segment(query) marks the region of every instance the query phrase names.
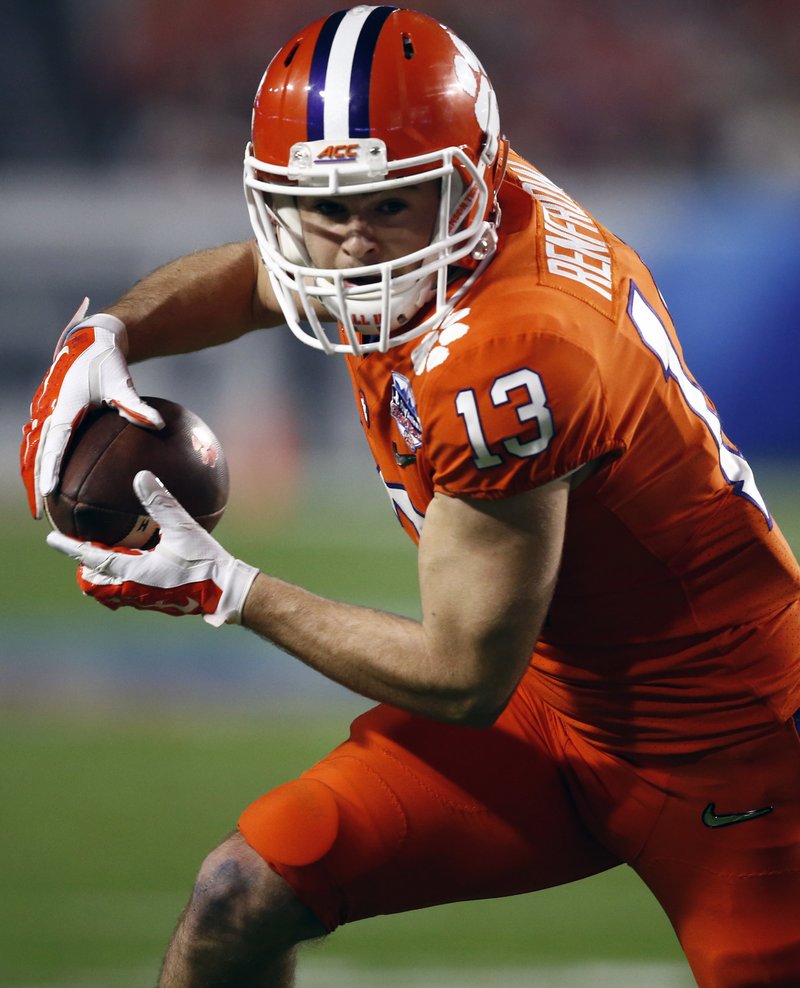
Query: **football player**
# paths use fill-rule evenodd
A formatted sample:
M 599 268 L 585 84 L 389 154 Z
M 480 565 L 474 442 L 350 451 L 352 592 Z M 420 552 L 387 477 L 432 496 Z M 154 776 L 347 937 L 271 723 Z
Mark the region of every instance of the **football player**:
M 201 613 L 210 624 L 239 623 L 378 705 L 355 721 L 342 745 L 296 780 L 267 793 L 244 810 L 235 832 L 207 858 L 164 961 L 162 985 L 289 985 L 296 944 L 361 918 L 452 901 L 515 894 L 570 882 L 625 862 L 638 873 L 669 915 L 699 985 L 708 988 L 796 987 L 800 970 L 800 674 L 797 565 L 746 463 L 687 365 L 666 306 L 643 261 L 566 192 L 508 149 L 491 83 L 474 53 L 446 27 L 409 9 L 357 6 L 316 21 L 275 55 L 256 94 L 243 182 L 256 239 L 179 259 L 148 277 L 102 314 L 80 312 L 62 337 L 25 429 L 21 466 L 34 516 L 55 486 L 71 430 L 88 407 L 106 402 L 148 429 L 161 424 L 130 384 L 129 362 L 220 344 L 257 328 L 286 324 L 304 343 L 347 360 L 364 433 L 402 528 L 418 543 L 422 621 L 325 600 L 237 560 L 194 522 L 151 473 L 138 474 L 134 489 L 161 529 L 161 542 L 149 552 L 121 552 L 50 533 L 48 543 L 77 560 L 82 590 L 105 605 Z

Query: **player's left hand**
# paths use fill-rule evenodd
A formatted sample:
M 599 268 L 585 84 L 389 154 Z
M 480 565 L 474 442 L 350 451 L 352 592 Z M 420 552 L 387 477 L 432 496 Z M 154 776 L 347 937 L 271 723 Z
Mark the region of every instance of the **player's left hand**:
M 45 497 L 58 487 L 61 464 L 73 433 L 90 408 L 106 405 L 114 408 L 128 421 L 146 428 L 163 429 L 164 421 L 160 413 L 141 399 L 133 385 L 127 361 L 127 332 L 124 323 L 113 315 L 101 312 L 84 319 L 90 300 L 85 300 L 64 330 L 55 351 L 52 365 L 37 390 L 31 403 L 30 418 L 24 427 L 20 455 L 21 472 L 33 518 L 42 518 Z
M 195 521 L 150 471 L 140 471 L 134 479 L 133 486 L 139 500 L 160 528 L 160 540 L 156 547 L 148 551 L 110 548 L 97 543 L 83 542 L 52 531 L 47 538 L 48 545 L 80 562 L 76 579 L 83 592 L 113 610 L 123 606 L 160 611 L 169 615 L 202 614 L 207 622 L 216 627 L 226 623 L 240 623 L 245 600 L 258 570 L 235 558 Z

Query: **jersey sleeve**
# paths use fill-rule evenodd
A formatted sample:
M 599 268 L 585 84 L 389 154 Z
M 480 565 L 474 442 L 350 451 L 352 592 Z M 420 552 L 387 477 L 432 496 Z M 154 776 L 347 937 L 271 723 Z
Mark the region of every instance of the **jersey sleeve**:
M 424 440 L 435 491 L 452 496 L 498 499 L 523 492 L 567 474 L 601 455 L 622 453 L 625 444 L 609 414 L 606 387 L 595 355 L 575 342 L 543 328 L 528 332 L 489 334 L 475 346 L 463 349 L 429 375 L 419 398 Z

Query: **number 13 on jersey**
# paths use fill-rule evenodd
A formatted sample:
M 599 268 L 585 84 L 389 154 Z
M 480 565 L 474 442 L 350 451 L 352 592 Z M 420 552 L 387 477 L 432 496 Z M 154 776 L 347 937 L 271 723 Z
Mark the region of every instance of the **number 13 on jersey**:
M 554 434 L 553 422 L 546 395 L 540 376 L 529 368 L 522 368 L 497 378 L 489 393 L 494 408 L 509 403 L 513 391 L 524 389 L 528 398 L 515 408 L 519 422 L 523 425 L 536 419 L 540 435 L 534 440 L 522 442 L 513 437 L 503 441 L 502 445 L 510 456 L 522 458 L 535 456 L 547 448 Z M 463 389 L 456 395 L 455 404 L 456 410 L 463 420 L 474 455 L 473 460 L 477 469 L 485 469 L 502 464 L 502 457 L 490 451 L 481 423 L 475 392 L 471 389 Z
M 725 439 L 719 417 L 702 390 L 685 369 L 663 322 L 641 293 L 635 283 L 631 283 L 627 315 L 644 345 L 659 362 L 667 384 L 678 388 L 684 401 L 708 429 L 717 448 L 720 469 L 725 480 L 737 494 L 748 499 L 761 511 L 771 528 L 772 520 L 768 509 L 756 485 L 752 470 L 740 452 Z M 463 420 L 476 468 L 482 471 L 503 464 L 503 454 L 519 458 L 533 457 L 545 450 L 554 436 L 554 425 L 542 379 L 538 373 L 526 366 L 497 378 L 489 390 L 489 397 L 494 408 L 504 406 L 513 400 L 517 419 L 524 428 L 535 420 L 538 427 L 538 437 L 526 442 L 514 437 L 506 438 L 490 449 L 481 419 L 477 398 L 474 389 L 462 389 L 455 397 L 455 410 Z

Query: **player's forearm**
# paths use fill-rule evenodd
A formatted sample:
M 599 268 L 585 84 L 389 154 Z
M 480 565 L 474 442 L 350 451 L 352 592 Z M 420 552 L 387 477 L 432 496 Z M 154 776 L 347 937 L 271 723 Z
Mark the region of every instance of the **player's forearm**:
M 188 352 L 224 343 L 256 328 L 276 324 L 278 320 L 266 313 L 258 301 L 256 291 L 259 261 L 251 242 L 242 242 L 205 250 L 174 260 L 146 276 L 107 310 L 125 323 L 128 331 L 128 360 L 132 362 L 156 356 Z
M 455 644 L 445 649 L 421 623 L 389 613 L 331 601 L 267 575 L 259 574 L 246 601 L 242 623 L 332 680 L 368 698 L 387 703 L 430 718 L 475 726 L 487 726 L 497 717 L 515 684 L 483 683 Z

